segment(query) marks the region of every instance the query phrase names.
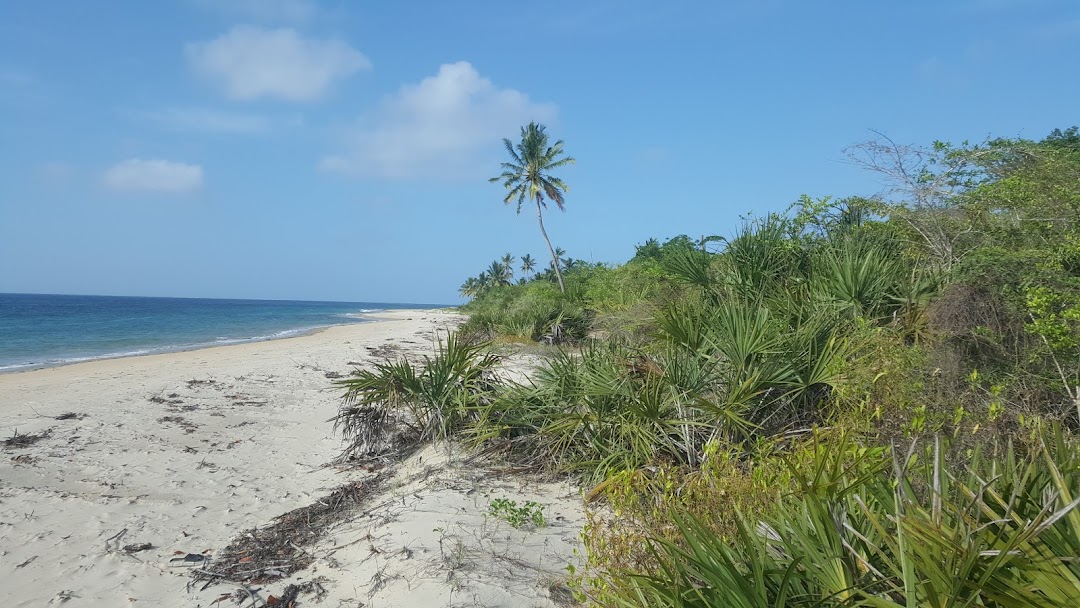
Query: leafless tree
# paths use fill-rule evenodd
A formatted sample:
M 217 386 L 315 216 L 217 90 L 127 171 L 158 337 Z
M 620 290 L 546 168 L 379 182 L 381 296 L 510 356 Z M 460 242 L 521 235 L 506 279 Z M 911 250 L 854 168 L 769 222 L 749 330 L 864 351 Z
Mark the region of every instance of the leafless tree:
M 944 271 L 950 270 L 962 257 L 961 242 L 973 233 L 973 225 L 956 202 L 958 192 L 964 182 L 962 173 L 965 167 L 942 162 L 942 156 L 937 149 L 898 144 L 886 135 L 872 130 L 876 138 L 843 149 L 850 162 L 882 177 L 885 187 L 877 198 L 890 204 L 893 211 L 892 215 L 907 224 L 925 248 L 931 260 Z

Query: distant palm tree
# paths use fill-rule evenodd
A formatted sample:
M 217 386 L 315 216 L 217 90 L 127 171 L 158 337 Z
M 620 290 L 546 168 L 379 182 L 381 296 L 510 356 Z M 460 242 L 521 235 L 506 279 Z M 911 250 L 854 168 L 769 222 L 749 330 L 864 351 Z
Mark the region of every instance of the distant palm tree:
M 497 260 L 492 262 L 486 272 L 490 280 L 491 286 L 499 286 L 508 285 L 510 282 L 510 269 Z
M 525 273 L 531 278 L 531 274 L 535 267 L 535 261 L 529 253 L 521 257 L 521 270 Z
M 501 259 L 501 264 L 505 267 L 508 276 L 508 280 L 513 278 L 514 271 L 513 266 L 515 259 L 511 253 L 506 253 Z
M 552 268 L 555 269 L 556 273 L 559 273 L 563 265 L 562 261 L 566 253 L 561 247 L 555 247 L 553 254 L 553 261 Z
M 481 281 L 475 277 L 469 277 L 459 289 L 459 293 L 463 297 L 475 298 L 480 292 L 482 287 Z
M 509 139 L 502 140 L 513 162 L 502 162 L 503 174 L 489 179 L 491 183 L 501 182 L 508 191 L 503 203 L 509 204 L 516 199 L 516 211 L 520 214 L 523 203 L 527 200 L 531 203 L 535 203 L 541 232 L 553 259 L 553 265 L 561 291 L 565 290 L 555 251 L 552 247 L 543 224 L 543 210 L 546 206 L 545 197 L 554 202 L 560 210 L 564 211 L 564 196 L 569 187 L 560 179 L 550 175 L 549 171 L 574 163 L 575 159 L 564 155 L 562 139 L 549 146 L 545 127 L 535 122 L 531 122 L 521 129 L 521 140 L 515 147 Z

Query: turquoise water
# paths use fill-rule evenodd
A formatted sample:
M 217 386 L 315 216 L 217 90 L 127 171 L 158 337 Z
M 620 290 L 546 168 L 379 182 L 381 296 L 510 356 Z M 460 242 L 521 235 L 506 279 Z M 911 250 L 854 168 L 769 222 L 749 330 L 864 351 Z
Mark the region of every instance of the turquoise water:
M 61 295 L 0 294 L 0 371 L 58 365 L 79 361 L 164 352 L 297 335 L 320 327 L 368 321 L 363 314 L 385 310 L 411 308 L 433 308 L 428 305 L 361 302 L 326 302 Z

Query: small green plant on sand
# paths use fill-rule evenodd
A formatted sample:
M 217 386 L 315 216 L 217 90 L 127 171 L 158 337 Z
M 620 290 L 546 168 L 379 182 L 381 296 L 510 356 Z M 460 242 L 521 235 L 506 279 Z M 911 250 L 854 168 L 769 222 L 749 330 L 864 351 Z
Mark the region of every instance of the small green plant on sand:
M 527 501 L 520 505 L 514 500 L 503 498 L 498 498 L 491 501 L 489 511 L 491 515 L 506 521 L 515 528 L 521 528 L 528 525 L 537 528 L 544 527 L 546 523 L 542 505 L 533 501 Z

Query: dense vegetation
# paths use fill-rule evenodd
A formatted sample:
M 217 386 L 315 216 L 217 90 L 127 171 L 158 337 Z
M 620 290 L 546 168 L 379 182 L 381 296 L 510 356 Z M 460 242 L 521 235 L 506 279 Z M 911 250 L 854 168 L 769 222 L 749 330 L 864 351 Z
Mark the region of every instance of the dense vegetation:
M 885 177 L 891 188 L 879 198 L 802 199 L 786 212 L 749 220 L 731 236 L 648 241 L 622 266 L 573 262 L 552 251 L 552 268 L 514 280 L 510 254 L 464 284 L 469 322 L 419 371 L 407 362 L 392 363 L 342 384 L 349 399 L 340 419 L 354 438 L 372 437 L 373 424 L 396 418 L 416 426 L 415 437 L 458 437 L 480 449 L 554 473 L 572 474 L 589 483 L 594 506 L 584 535 L 590 567 L 576 576 L 582 596 L 604 605 L 739 606 L 1058 606 L 1080 597 L 1080 466 L 1074 433 L 1080 426 L 1080 134 L 1075 127 L 1036 141 L 997 138 L 977 145 L 936 143 L 929 149 L 901 146 L 884 138 L 849 149 L 851 158 Z M 528 384 L 507 383 L 492 375 L 491 341 L 538 341 L 556 345 Z M 374 449 L 354 440 L 353 450 Z

